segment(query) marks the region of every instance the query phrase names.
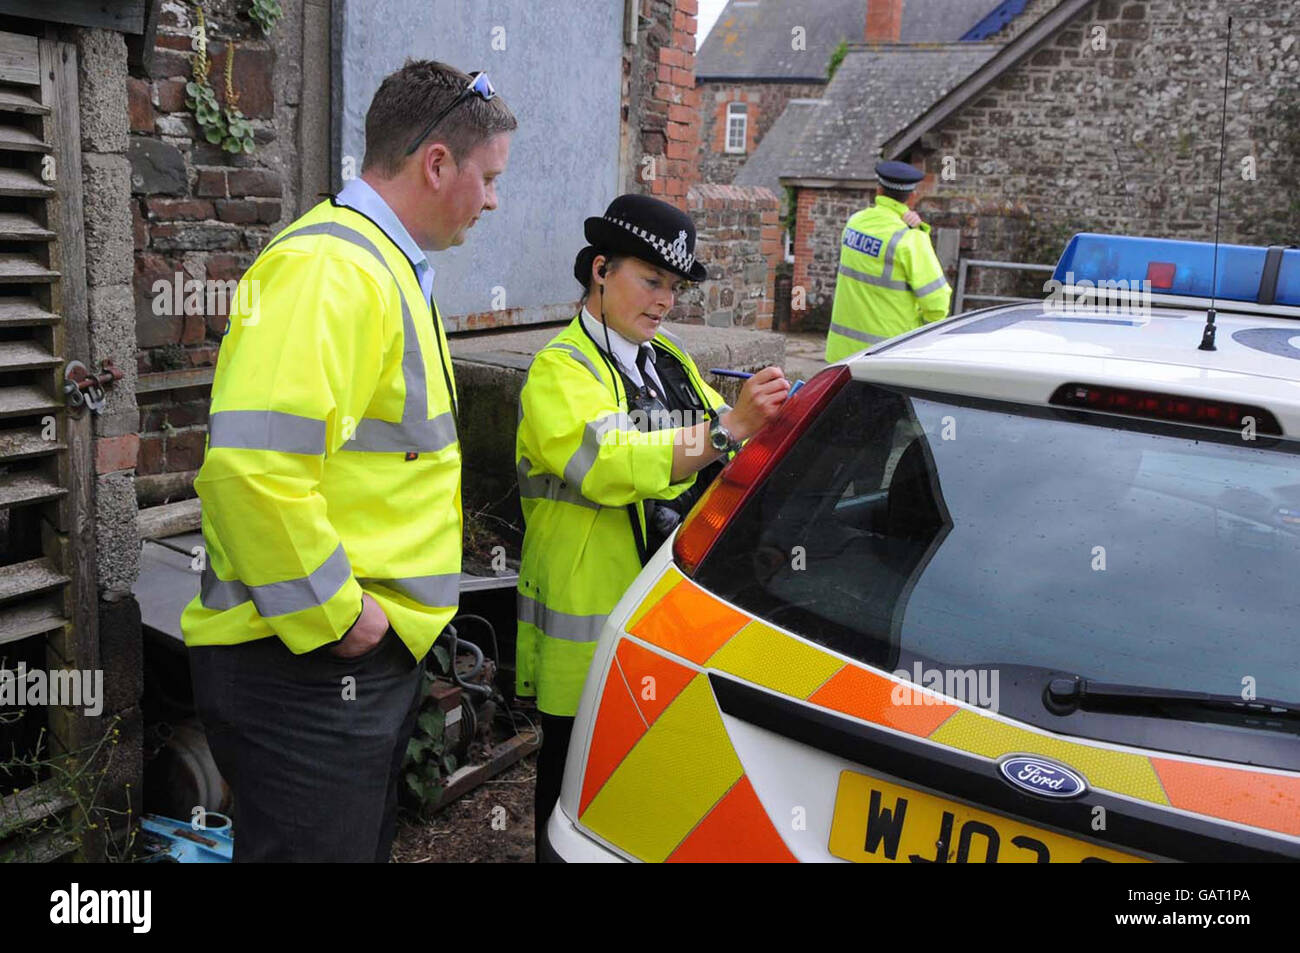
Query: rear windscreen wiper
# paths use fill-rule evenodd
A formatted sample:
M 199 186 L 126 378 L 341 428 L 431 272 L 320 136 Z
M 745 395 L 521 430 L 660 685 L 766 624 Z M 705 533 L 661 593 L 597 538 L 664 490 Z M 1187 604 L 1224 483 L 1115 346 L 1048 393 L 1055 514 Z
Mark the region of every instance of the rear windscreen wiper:
M 1058 715 L 1068 715 L 1077 710 L 1140 712 L 1144 710 L 1156 711 L 1172 705 L 1198 707 L 1273 718 L 1300 719 L 1300 703 L 1261 698 L 1246 700 L 1236 695 L 1196 692 L 1103 682 L 1073 676 L 1052 678 L 1044 689 L 1043 702 L 1048 711 Z

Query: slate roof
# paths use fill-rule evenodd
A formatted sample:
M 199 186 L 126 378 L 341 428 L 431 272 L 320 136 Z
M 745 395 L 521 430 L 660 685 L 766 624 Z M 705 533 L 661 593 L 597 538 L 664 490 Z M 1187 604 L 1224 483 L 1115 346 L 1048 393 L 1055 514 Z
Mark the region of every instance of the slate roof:
M 695 68 L 698 82 L 732 79 L 799 81 L 823 81 L 831 54 L 842 40 L 857 44 L 864 40 L 867 0 L 730 0 L 697 53 Z M 954 42 L 1000 4 L 1000 0 L 904 0 L 900 43 Z M 806 50 L 792 50 L 792 28 L 804 26 Z
M 999 44 L 954 42 L 941 44 L 853 45 L 824 93 L 819 106 L 799 105 L 793 114 L 788 106 L 734 179 L 734 185 L 763 185 L 781 194 L 779 178 L 848 180 L 874 183 L 874 166 L 884 140 L 901 130 L 1001 49 Z

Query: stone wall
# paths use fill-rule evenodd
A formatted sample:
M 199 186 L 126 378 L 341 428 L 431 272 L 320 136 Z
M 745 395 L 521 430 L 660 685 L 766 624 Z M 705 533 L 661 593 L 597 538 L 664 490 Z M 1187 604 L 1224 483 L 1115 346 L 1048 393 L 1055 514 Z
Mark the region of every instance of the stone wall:
M 700 177 L 703 182 L 731 183 L 739 169 L 753 152 L 792 98 L 819 98 L 825 87 L 824 83 L 722 82 L 701 83 L 701 132 Z M 728 103 L 745 102 L 748 106 L 747 148 L 745 153 L 728 154 L 725 148 Z
M 238 280 L 267 241 L 294 218 L 303 204 L 296 193 L 299 177 L 296 125 L 301 81 L 302 0 L 282 1 L 284 14 L 268 37 L 242 13 L 246 4 L 223 0 L 206 4 L 210 83 L 224 105 L 226 58 L 234 48 L 233 83 L 240 107 L 254 129 L 255 152 L 235 155 L 205 141 L 186 103 L 185 87 L 192 75 L 194 8 L 177 0 L 163 0 L 150 78 L 128 79 L 131 170 L 131 206 L 135 251 L 134 298 L 140 375 L 214 366 L 228 308 L 222 284 Z M 206 429 L 209 387 L 202 385 L 183 389 L 147 390 L 140 394 L 139 496 L 146 503 L 193 494 L 184 478 L 166 478 L 167 474 L 189 474 L 200 466 Z
M 696 89 L 694 72 L 698 0 L 640 0 L 641 21 L 636 45 L 624 48 L 623 128 L 624 190 L 650 194 L 685 209 L 688 190 L 698 180 L 699 122 L 700 91 Z
M 688 209 L 697 226 L 697 258 L 707 266 L 710 278 L 680 296 L 673 316 L 675 321 L 721 327 L 772 328 L 775 270 L 781 259 L 779 200 L 766 188 L 698 183 L 688 194 Z
M 913 157 L 938 179 L 929 205 L 939 217 L 978 216 L 979 236 L 966 247 L 977 257 L 1052 263 L 1073 232 L 1096 231 L 1204 240 L 1213 238 L 1220 135 L 1226 18 L 1241 6 L 1224 0 L 1189 5 L 1170 0 L 1098 0 L 1028 58 L 999 78 L 981 97 L 941 123 Z M 1300 87 L 1300 47 L 1295 38 L 1300 11 L 1288 0 L 1261 0 L 1234 20 L 1223 180 L 1222 241 L 1257 244 L 1294 242 L 1300 232 L 1300 112 L 1295 105 Z M 945 155 L 955 176 L 942 179 Z
M 142 646 L 139 608 L 131 591 L 139 572 L 135 471 L 138 453 L 134 315 L 131 288 L 132 264 L 131 196 L 126 87 L 127 51 L 122 34 L 100 29 L 69 29 L 67 35 L 76 47 L 89 342 L 89 364 L 96 368 L 107 358 L 123 371 L 123 379 L 108 387 L 102 412 L 93 416 L 95 562 L 97 599 L 98 664 L 103 672 L 105 690 L 100 725 L 116 725 L 111 761 L 100 789 L 100 805 L 124 813 L 129 806 L 137 816 L 142 808 Z
M 78 57 L 78 88 L 82 158 L 82 181 L 90 360 L 95 367 L 108 358 L 125 373 L 123 379 L 106 389 L 107 404 L 92 420 L 95 438 L 97 575 L 100 588 L 112 592 L 129 592 L 138 574 L 138 546 L 136 542 L 134 472 L 138 450 L 134 326 L 131 296 L 132 249 L 126 96 L 127 51 L 123 35 L 104 30 L 80 29 L 74 31 Z

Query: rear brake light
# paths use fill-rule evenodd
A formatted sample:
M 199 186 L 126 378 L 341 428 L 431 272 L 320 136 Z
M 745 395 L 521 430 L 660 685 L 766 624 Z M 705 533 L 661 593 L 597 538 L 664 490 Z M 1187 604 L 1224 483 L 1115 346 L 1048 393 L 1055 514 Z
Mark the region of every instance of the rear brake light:
M 693 575 L 731 518 L 763 481 L 776 463 L 807 428 L 851 376 L 847 365 L 824 370 L 788 399 L 776 419 L 760 430 L 726 466 L 690 512 L 676 535 L 673 548 L 674 558 L 682 572 L 689 576 Z
M 1049 401 L 1054 405 L 1115 413 L 1138 417 L 1232 429 L 1252 428 L 1256 434 L 1280 436 L 1282 432 L 1276 417 L 1264 408 L 1230 402 L 1118 388 L 1073 383 L 1060 386 Z

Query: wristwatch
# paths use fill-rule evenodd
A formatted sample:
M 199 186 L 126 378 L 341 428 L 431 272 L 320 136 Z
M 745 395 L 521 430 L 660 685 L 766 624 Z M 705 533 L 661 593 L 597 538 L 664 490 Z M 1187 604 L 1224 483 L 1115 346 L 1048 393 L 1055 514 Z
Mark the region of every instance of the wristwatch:
M 721 453 L 728 453 L 739 449 L 741 445 L 721 422 L 720 418 L 716 418 L 711 421 L 709 429 L 709 440 L 712 448 Z

